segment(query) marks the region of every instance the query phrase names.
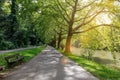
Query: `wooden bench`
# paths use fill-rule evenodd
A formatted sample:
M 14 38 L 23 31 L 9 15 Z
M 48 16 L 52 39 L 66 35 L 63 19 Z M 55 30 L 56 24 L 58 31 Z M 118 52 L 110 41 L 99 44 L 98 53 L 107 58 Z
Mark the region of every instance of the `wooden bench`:
M 24 57 L 19 55 L 18 53 L 16 54 L 10 55 L 6 57 L 5 58 L 5 59 L 7 63 L 8 67 L 12 67 L 16 64 L 18 64 L 22 62 L 23 62 Z

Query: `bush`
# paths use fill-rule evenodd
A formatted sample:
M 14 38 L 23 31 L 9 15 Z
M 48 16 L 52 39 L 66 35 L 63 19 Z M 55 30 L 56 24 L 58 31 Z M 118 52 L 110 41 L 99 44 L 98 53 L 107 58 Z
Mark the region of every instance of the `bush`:
M 0 44 L 0 49 L 3 50 L 11 49 L 15 48 L 14 44 L 12 42 L 8 41 L 6 41 L 2 40 Z
M 13 43 L 14 43 L 16 47 L 25 47 L 23 46 L 28 45 L 28 36 L 26 35 L 26 31 L 24 30 L 20 30 L 16 32 L 13 36 Z
M 93 60 L 93 56 L 95 52 L 94 50 L 90 49 L 84 49 L 81 53 L 83 54 L 80 54 L 84 57 L 86 57 L 88 59 Z

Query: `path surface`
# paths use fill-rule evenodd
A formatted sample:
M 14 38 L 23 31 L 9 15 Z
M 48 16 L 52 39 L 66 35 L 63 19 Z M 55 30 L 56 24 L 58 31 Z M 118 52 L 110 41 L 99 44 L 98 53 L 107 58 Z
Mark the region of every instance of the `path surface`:
M 40 54 L 34 58 L 29 62 L 24 65 L 19 69 L 15 71 L 10 74 L 5 78 L 2 80 L 100 80 L 96 78 L 88 72 L 81 67 L 76 64 L 72 61 L 65 57 L 56 50 L 53 48 L 49 46 L 47 46 L 46 49 L 41 52 L 41 54 Z
M 17 49 L 7 50 L 0 51 L 0 54 L 3 54 L 9 52 L 14 52 L 18 51 L 23 50 L 34 48 L 38 47 L 37 46 L 33 46 L 33 47 L 21 48 Z

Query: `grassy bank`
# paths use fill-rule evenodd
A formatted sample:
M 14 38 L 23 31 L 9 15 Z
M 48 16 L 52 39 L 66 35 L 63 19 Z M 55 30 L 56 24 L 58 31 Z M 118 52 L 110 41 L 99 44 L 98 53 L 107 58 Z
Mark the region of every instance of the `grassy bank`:
M 85 69 L 90 72 L 95 76 L 99 78 L 101 80 L 120 80 L 120 70 L 110 68 L 102 65 L 90 60 L 85 59 L 85 58 L 73 55 L 65 55 L 67 56 L 71 59 L 77 63 Z
M 6 68 L 7 64 L 4 58 L 6 57 L 4 56 L 6 56 L 18 53 L 23 56 L 25 57 L 24 60 L 26 63 L 28 61 L 41 52 L 44 48 L 45 47 L 41 46 L 39 47 L 30 49 L 18 51 L 16 52 L 11 52 L 3 54 L 0 54 L 0 66 L 5 66 Z

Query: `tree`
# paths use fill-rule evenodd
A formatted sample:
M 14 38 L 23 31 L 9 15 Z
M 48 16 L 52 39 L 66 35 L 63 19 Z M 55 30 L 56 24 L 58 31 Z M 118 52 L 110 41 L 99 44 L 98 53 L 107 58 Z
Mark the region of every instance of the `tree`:
M 63 39 L 65 39 L 66 30 L 63 28 L 61 27 L 63 26 L 58 25 L 58 29 L 54 29 L 54 30 L 58 37 L 57 40 L 57 46 L 58 50 L 62 45 L 64 47 L 61 42 L 62 42 Z M 63 49 L 63 48 L 62 47 L 62 49 Z
M 110 26 L 110 24 L 104 24 L 106 23 L 100 24 L 99 25 L 95 23 L 95 19 L 99 14 L 103 13 L 107 13 L 109 12 L 107 8 L 109 6 L 105 4 L 105 6 L 103 1 L 96 1 L 96 0 L 84 2 L 86 1 L 82 0 L 84 1 L 76 0 L 70 1 L 66 0 L 62 1 L 61 0 L 57 0 L 56 3 L 56 8 L 59 8 L 54 10 L 58 11 L 61 15 L 63 17 L 61 17 L 64 22 L 66 22 L 65 26 L 66 25 L 67 25 L 68 31 L 67 36 L 65 49 L 65 53 L 70 53 L 71 50 L 70 49 L 71 40 L 73 35 L 76 34 L 83 33 L 96 28 L 96 27 L 105 26 Z
M 17 0 L 11 0 L 11 10 L 10 14 L 7 18 L 7 21 L 9 25 L 7 26 L 6 27 L 5 33 L 4 34 L 6 35 L 6 39 L 13 41 L 12 40 L 13 36 L 16 31 L 17 31 L 19 27 L 17 19 L 17 9 L 16 4 L 17 6 L 16 1 Z
M 7 24 L 6 19 L 7 16 L 5 10 L 6 9 L 4 3 L 5 5 L 5 0 L 1 0 L 0 3 L 0 30 L 1 28 L 0 32 L 1 30 L 3 33 L 3 29 L 6 25 Z

